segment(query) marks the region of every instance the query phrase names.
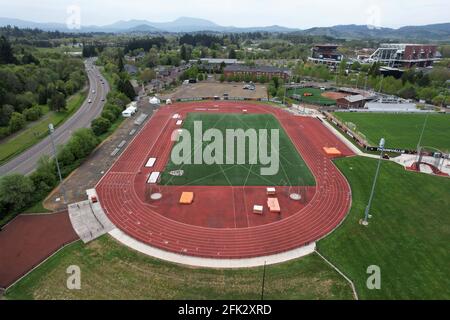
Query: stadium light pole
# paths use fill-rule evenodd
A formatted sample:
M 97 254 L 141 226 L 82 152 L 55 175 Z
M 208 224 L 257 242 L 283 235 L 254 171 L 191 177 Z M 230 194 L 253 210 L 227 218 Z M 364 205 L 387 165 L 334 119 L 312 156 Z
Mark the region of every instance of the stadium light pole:
M 362 223 L 365 226 L 369 225 L 368 224 L 369 213 L 370 211 L 373 198 L 375 190 L 377 180 L 379 173 L 380 168 L 383 157 L 385 143 L 385 139 L 383 138 L 382 137 L 379 143 L 379 147 L 381 150 L 380 156 L 377 167 L 371 192 L 369 199 L 368 205 L 366 206 L 364 219 Z
M 58 174 L 61 185 L 62 195 L 63 193 L 64 204 L 67 204 L 66 195 L 61 173 L 59 163 L 57 156 L 56 146 L 54 140 L 53 134 L 55 129 L 54 130 L 54 125 L 50 123 L 48 126 L 50 134 L 54 155 L 57 167 Z

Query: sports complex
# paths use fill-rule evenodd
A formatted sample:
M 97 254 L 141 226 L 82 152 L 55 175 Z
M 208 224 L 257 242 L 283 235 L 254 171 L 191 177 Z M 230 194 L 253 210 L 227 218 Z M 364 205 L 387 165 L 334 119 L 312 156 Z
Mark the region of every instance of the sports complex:
M 343 221 L 351 206 L 351 190 L 346 180 L 333 163 L 331 159 L 354 154 L 315 117 L 299 117 L 272 106 L 252 102 L 210 101 L 179 103 L 161 107 L 153 116 L 98 184 L 96 190 L 100 202 L 108 218 L 124 234 L 147 246 L 180 255 L 220 260 L 262 257 L 268 257 L 310 245 L 329 234 Z M 267 176 L 260 175 L 261 163 L 249 164 L 190 164 L 176 165 L 171 160 L 171 151 L 176 144 L 171 135 L 181 128 L 191 132 L 194 121 L 202 121 L 203 129 L 216 128 L 222 132 L 226 129 L 279 129 L 279 169 L 276 174 Z

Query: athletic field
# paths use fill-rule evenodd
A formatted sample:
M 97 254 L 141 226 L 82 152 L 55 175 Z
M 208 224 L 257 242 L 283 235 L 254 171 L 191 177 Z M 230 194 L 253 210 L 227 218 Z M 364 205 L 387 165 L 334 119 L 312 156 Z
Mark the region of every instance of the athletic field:
M 246 149 L 245 164 L 236 164 L 237 143 L 234 147 L 234 164 L 186 164 L 176 165 L 170 159 L 164 170 L 161 181 L 161 185 L 177 185 L 230 186 L 259 186 L 302 185 L 310 186 L 315 184 L 313 176 L 288 136 L 275 117 L 268 114 L 249 114 L 189 113 L 183 124 L 183 128 L 189 131 L 194 138 L 194 121 L 202 121 L 202 132 L 212 128 L 217 129 L 223 134 L 223 152 L 226 152 L 226 129 L 233 129 L 255 129 L 257 133 L 261 129 L 268 129 L 268 151 L 270 155 L 270 129 L 279 129 L 279 168 L 277 173 L 273 175 L 261 175 L 261 168 L 266 168 L 271 166 L 261 164 L 259 156 L 256 164 L 249 164 L 249 142 L 246 138 Z M 178 170 L 183 170 L 183 176 L 174 176 L 169 173 Z M 203 142 L 202 151 L 212 142 Z M 191 142 L 191 154 L 193 154 L 195 145 Z M 226 163 L 226 157 L 222 156 L 223 162 Z
M 295 94 L 301 96 L 301 102 L 303 102 L 312 104 L 325 105 L 335 105 L 336 101 L 323 96 L 322 95 L 325 91 L 315 88 L 298 88 L 296 89 L 292 89 L 288 90 L 287 95 L 288 97 L 293 98 L 294 93 Z M 304 96 L 305 93 L 309 93 L 313 95 L 311 96 Z
M 375 146 L 383 136 L 386 140 L 386 146 L 392 148 L 416 149 L 427 115 L 421 114 L 400 114 L 378 113 L 362 113 L 336 112 L 335 115 L 345 123 L 351 123 L 356 125 L 356 130 L 364 135 L 370 144 Z M 450 114 L 429 114 L 421 145 L 436 148 L 445 151 L 450 151 Z

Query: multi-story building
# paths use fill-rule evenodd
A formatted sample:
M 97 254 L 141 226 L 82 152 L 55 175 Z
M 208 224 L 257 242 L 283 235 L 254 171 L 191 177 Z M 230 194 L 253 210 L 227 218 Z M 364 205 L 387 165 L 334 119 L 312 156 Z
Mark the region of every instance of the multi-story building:
M 340 63 L 343 59 L 343 55 L 338 52 L 338 45 L 330 44 L 317 44 L 312 47 L 311 52 L 311 56 L 307 60 L 314 63 L 332 65 L 334 66 Z
M 381 44 L 379 48 L 366 61 L 370 63 L 375 62 L 379 62 L 390 67 L 396 68 L 400 67 L 409 68 L 414 66 L 419 67 L 427 67 L 432 65 L 434 61 L 438 60 L 437 45 L 411 44 Z
M 225 77 L 235 76 L 239 76 L 243 77 L 248 76 L 255 78 L 265 77 L 270 80 L 274 77 L 283 78 L 281 79 L 287 80 L 290 76 L 290 70 L 284 68 L 280 68 L 271 66 L 250 66 L 234 64 L 229 66 L 225 67 L 224 72 Z

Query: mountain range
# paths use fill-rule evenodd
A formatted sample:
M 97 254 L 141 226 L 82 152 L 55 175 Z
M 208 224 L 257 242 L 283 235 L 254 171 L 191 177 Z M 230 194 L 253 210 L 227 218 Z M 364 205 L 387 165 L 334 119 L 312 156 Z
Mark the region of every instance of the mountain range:
M 76 32 L 95 32 L 118 33 L 184 33 L 205 31 L 230 33 L 237 32 L 269 32 L 288 33 L 292 32 L 304 35 L 319 36 L 328 36 L 336 38 L 357 39 L 377 38 L 384 39 L 427 40 L 431 40 L 450 41 L 450 23 L 444 23 L 419 26 L 407 26 L 396 29 L 390 28 L 372 27 L 364 25 L 342 25 L 327 27 L 317 27 L 303 30 L 299 29 L 283 27 L 278 25 L 259 27 L 244 27 L 222 26 L 205 19 L 182 17 L 170 22 L 153 22 L 145 20 L 137 20 L 119 21 L 112 24 L 101 26 L 83 26 L 78 30 L 69 29 L 65 24 L 59 23 L 46 23 L 34 22 L 17 19 L 0 17 L 0 26 L 5 26 L 9 25 L 21 28 L 36 28 L 47 31 Z

